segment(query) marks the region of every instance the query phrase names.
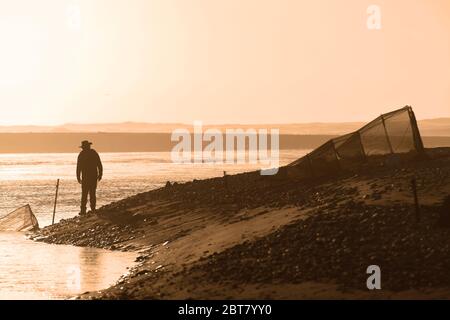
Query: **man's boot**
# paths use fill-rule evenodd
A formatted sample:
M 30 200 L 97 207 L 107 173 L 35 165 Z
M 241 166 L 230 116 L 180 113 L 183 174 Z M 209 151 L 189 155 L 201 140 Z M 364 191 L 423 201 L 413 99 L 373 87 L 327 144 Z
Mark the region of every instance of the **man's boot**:
M 86 208 L 81 208 L 81 210 L 79 214 L 81 216 L 86 214 Z

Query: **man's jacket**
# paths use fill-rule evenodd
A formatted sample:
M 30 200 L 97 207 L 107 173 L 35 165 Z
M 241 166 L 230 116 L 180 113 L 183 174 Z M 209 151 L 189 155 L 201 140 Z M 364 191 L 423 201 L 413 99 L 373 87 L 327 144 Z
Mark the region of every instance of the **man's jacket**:
M 85 182 L 93 182 L 103 175 L 103 167 L 99 156 L 97 152 L 93 149 L 89 149 L 81 151 L 78 157 L 77 166 L 77 177 L 79 181 L 80 179 Z

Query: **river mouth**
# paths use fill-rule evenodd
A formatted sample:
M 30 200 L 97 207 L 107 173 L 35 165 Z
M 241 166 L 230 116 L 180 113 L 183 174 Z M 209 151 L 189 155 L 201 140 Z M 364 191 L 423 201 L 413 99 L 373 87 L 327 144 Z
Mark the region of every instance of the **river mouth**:
M 93 248 L 46 244 L 29 240 L 23 233 L 7 232 L 0 232 L 0 300 L 29 299 L 67 299 L 88 291 L 96 291 L 106 289 L 112 285 L 135 264 L 136 253 L 112 251 Z

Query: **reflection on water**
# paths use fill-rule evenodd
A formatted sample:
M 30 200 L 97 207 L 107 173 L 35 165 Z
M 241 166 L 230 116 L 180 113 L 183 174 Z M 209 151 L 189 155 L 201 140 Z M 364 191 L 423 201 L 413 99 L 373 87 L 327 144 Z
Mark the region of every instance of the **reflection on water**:
M 127 271 L 127 267 L 132 266 L 136 255 L 133 253 L 115 252 L 99 249 L 37 243 L 26 239 L 25 235 L 18 233 L 0 233 L 0 299 L 64 299 L 88 291 L 94 291 L 107 288 L 116 282 Z

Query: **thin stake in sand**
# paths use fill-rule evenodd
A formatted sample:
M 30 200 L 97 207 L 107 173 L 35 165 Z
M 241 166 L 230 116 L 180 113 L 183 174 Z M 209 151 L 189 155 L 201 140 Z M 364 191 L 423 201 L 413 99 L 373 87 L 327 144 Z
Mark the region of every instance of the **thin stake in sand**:
M 53 225 L 55 220 L 56 208 L 58 195 L 59 185 L 60 179 L 57 179 L 56 190 L 55 196 L 54 207 L 52 221 L 52 225 Z

